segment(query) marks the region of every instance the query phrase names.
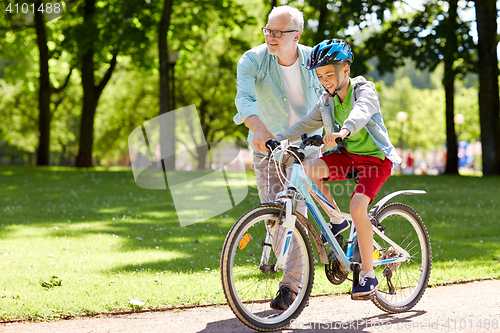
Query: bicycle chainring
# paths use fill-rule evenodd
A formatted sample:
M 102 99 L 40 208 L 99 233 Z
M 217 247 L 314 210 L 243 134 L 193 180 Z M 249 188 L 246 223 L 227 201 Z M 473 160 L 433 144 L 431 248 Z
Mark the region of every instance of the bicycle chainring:
M 329 260 L 329 264 L 325 264 L 325 273 L 328 279 L 331 283 L 335 285 L 339 285 L 343 283 L 348 277 L 348 273 L 344 273 L 340 268 L 338 260 L 334 254 L 331 250 L 328 255 Z M 337 236 L 337 240 L 342 246 L 343 239 L 342 235 Z M 344 251 L 345 253 L 345 248 Z

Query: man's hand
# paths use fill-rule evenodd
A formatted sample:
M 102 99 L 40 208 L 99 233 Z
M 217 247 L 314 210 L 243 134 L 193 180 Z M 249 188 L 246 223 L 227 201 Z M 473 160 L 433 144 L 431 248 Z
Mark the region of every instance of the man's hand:
M 323 141 L 326 146 L 333 146 L 337 145 L 336 140 L 338 138 L 343 139 L 349 135 L 350 133 L 348 129 L 343 128 L 340 132 L 332 132 L 328 133 L 324 136 Z
M 244 123 L 248 128 L 254 132 L 254 138 L 252 142 L 254 147 L 257 151 L 262 153 L 267 154 L 269 150 L 264 144 L 270 139 L 275 140 L 275 136 L 271 133 L 270 133 L 265 125 L 258 116 L 252 115 L 246 119 Z
M 265 145 L 267 141 L 271 139 L 275 140 L 276 139 L 274 135 L 267 130 L 267 128 L 264 129 L 258 130 L 254 133 L 254 135 L 253 144 L 256 150 L 262 153 L 263 153 L 267 154 L 269 150 Z

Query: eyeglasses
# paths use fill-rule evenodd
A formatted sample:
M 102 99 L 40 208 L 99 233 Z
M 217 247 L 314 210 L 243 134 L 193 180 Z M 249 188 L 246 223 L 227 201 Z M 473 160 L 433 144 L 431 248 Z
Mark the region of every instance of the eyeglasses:
M 283 33 L 287 33 L 296 32 L 300 30 L 292 30 L 286 31 L 276 30 L 272 30 L 264 27 L 262 29 L 264 36 L 268 36 L 272 34 L 275 38 L 279 38 L 281 37 Z

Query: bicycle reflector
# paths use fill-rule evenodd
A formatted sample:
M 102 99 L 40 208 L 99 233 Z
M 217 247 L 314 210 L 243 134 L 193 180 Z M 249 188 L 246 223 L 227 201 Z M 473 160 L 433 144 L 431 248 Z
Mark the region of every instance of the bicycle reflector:
M 244 249 L 249 242 L 251 238 L 251 235 L 247 233 L 241 240 L 238 247 L 239 247 L 240 250 Z

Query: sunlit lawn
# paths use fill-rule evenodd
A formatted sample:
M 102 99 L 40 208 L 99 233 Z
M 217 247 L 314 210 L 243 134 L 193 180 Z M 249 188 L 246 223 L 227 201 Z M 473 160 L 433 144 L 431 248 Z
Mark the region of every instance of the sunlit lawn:
M 18 318 L 41 320 L 138 308 L 130 303 L 131 299 L 145 303 L 142 309 L 225 302 L 220 283 L 219 266 L 220 252 L 227 232 L 238 217 L 258 203 L 255 188 L 252 183 L 248 197 L 233 209 L 206 221 L 185 227 L 180 227 L 169 190 L 146 190 L 135 185 L 130 169 L 96 170 L 78 170 L 70 168 L 22 168 L 0 167 L 0 319 L 7 320 Z M 464 280 L 500 277 L 500 177 L 475 178 L 471 177 L 393 176 L 382 189 L 379 198 L 386 193 L 402 189 L 424 189 L 428 195 L 404 197 L 397 201 L 406 202 L 417 210 L 428 227 L 433 249 L 433 265 L 431 285 Z M 338 287 L 330 284 L 325 277 L 323 265 L 317 264 L 314 293 L 347 292 L 351 287 L 348 282 Z M 347 209 L 352 183 L 343 182 L 332 189 L 338 194 L 337 200 L 342 209 Z M 51 278 L 54 283 L 62 279 L 62 286 L 50 286 Z

